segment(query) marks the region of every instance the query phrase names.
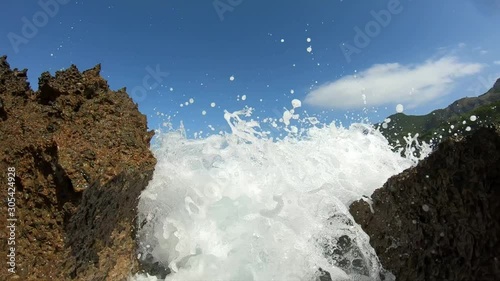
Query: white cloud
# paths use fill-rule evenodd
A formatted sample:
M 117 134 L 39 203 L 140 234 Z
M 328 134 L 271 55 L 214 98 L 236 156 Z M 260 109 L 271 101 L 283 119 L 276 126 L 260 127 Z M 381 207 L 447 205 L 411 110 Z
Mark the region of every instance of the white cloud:
M 345 76 L 338 80 L 323 85 L 311 91 L 305 98 L 305 103 L 314 106 L 325 108 L 351 109 L 369 106 L 376 106 L 399 103 L 403 104 L 408 108 L 412 108 L 430 101 L 438 97 L 448 94 L 453 87 L 455 82 L 458 78 L 478 73 L 484 66 L 477 63 L 462 63 L 455 57 L 444 57 L 436 60 L 429 60 L 417 65 L 402 65 L 398 63 L 377 64 L 355 75 Z
M 497 65 L 500 65 L 500 60 L 498 60 L 496 61 L 492 62 Z
M 481 47 L 475 47 L 473 50 L 478 52 L 479 54 L 484 55 L 488 53 L 488 50 L 486 50 Z

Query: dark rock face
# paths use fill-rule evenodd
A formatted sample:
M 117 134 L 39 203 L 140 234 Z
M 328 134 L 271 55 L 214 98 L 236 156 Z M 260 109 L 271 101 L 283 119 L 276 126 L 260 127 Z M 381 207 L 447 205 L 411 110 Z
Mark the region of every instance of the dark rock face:
M 80 205 L 87 207 L 78 209 L 67 226 L 68 247 L 71 249 L 72 255 L 66 266 L 71 269 L 70 276 L 83 280 L 121 280 L 130 272 L 131 260 L 135 262 L 136 256 L 135 251 L 131 251 L 135 246 L 135 224 L 131 224 L 136 216 L 137 198 L 152 177 L 152 171 L 140 172 L 135 170 L 122 173 L 103 186 L 96 183 L 83 193 L 83 197 Z
M 82 73 L 74 66 L 55 74 L 43 73 L 39 79 L 39 91 L 32 91 L 27 80 L 27 70 L 10 69 L 5 56 L 0 58 L 0 184 L 7 184 L 7 167 L 16 168 L 15 187 L 16 219 L 16 274 L 11 274 L 6 270 L 0 271 L 0 280 L 125 280 L 131 271 L 138 270 L 135 255 L 134 228 L 135 211 L 139 194 L 146 187 L 156 162 L 149 149 L 149 143 L 153 135 L 153 131 L 147 132 L 146 117 L 142 115 L 124 90 L 111 91 L 105 80 L 99 76 L 100 65 Z M 2 254 L 8 251 L 6 232 L 2 231 L 0 235 Z M 7 188 L 1 188 L 1 197 L 8 198 Z M 0 219 L 6 221 L 7 212 L 1 212 Z
M 353 203 L 350 207 L 351 214 L 371 238 L 370 242 L 375 249 L 384 267 L 395 275 L 398 281 L 412 280 L 500 280 L 500 131 L 494 128 L 481 128 L 470 136 L 458 141 L 450 140 L 441 143 L 435 152 L 417 166 L 389 179 L 386 184 L 372 194 L 374 214 L 370 210 L 370 206 L 362 200 Z
M 492 89 L 496 91 L 500 91 L 500 78 L 498 79 L 497 79 Z

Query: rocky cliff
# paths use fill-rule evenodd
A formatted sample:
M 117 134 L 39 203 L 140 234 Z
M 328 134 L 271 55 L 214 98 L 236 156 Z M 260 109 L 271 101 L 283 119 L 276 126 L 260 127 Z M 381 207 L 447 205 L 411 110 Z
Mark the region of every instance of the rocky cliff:
M 134 232 L 137 198 L 150 179 L 156 162 L 149 149 L 149 144 L 154 132 L 147 131 L 146 120 L 124 89 L 112 91 L 105 80 L 100 76 L 100 65 L 81 73 L 74 65 L 63 71 L 59 71 L 53 76 L 47 72 L 40 75 L 38 91 L 33 91 L 27 81 L 27 70 L 11 69 L 4 55 L 0 60 L 0 179 L 2 199 L 10 202 L 9 209 L 2 207 L 0 218 L 5 225 L 8 218 L 15 218 L 13 231 L 0 231 L 0 244 L 5 268 L 6 255 L 10 253 L 14 274 L 5 270 L 0 270 L 0 280 L 125 280 L 130 272 L 137 270 L 135 251 Z
M 351 214 L 371 238 L 370 242 L 375 249 L 384 267 L 394 273 L 398 281 L 437 280 L 469 281 L 474 280 L 500 280 L 500 130 L 493 128 L 480 128 L 471 135 L 459 140 L 450 139 L 439 144 L 437 150 L 415 167 L 389 179 L 383 187 L 375 191 L 372 196 L 372 213 L 368 204 L 361 200 L 353 203 L 350 207 Z

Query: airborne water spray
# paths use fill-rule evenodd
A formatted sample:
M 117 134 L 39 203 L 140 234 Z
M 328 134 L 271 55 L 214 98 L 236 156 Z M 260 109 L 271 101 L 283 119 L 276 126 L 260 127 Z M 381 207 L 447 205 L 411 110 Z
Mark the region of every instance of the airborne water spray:
M 301 104 L 295 99 L 291 110 L 286 110 L 281 119 L 288 136 L 281 140 L 274 140 L 261 130 L 258 122 L 249 119 L 253 110 L 249 108 L 231 113 L 226 111 L 224 116 L 233 132 L 190 141 L 180 132 L 165 133 L 158 137 L 158 147 L 154 152 L 158 161 L 152 181 L 141 196 L 139 207 L 139 221 L 146 222 L 139 232 L 140 242 L 140 258 L 150 257 L 172 270 L 165 280 L 315 280 L 321 269 L 329 272 L 333 280 L 377 280 L 382 269 L 377 257 L 369 242 L 369 238 L 353 220 L 346 207 L 353 201 L 369 195 L 389 178 L 414 164 L 410 154 L 405 158 L 392 151 L 386 139 L 369 125 L 353 124 L 348 129 L 334 125 L 322 125 L 315 120 L 300 134 L 290 126 L 290 121 L 299 119 L 295 111 Z M 137 275 L 135 280 L 156 280 L 156 278 Z

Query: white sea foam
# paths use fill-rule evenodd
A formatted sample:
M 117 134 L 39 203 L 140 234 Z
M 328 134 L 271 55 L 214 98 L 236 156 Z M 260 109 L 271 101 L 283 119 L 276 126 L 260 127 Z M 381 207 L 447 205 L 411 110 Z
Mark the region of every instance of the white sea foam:
M 368 237 L 352 219 L 347 207 L 353 201 L 369 196 L 391 176 L 416 163 L 410 153 L 404 158 L 392 151 L 386 139 L 369 125 L 354 124 L 348 128 L 339 127 L 334 124 L 320 126 L 316 121 L 300 138 L 289 130 L 290 136 L 278 141 L 273 140 L 260 130 L 260 124 L 250 119 L 252 110 L 248 108 L 231 113 L 226 111 L 224 115 L 233 132 L 222 135 L 213 135 L 204 139 L 186 139 L 182 132 L 172 132 L 161 134 L 156 142 L 160 145 L 154 152 L 158 162 L 151 182 L 141 196 L 139 206 L 139 222 L 145 223 L 138 235 L 141 241 L 140 258 L 149 257 L 172 269 L 166 280 L 315 280 L 320 268 L 330 272 L 333 280 L 377 280 L 381 268 Z M 156 278 L 137 275 L 134 280 L 156 280 Z M 282 117 L 288 122 L 295 121 L 287 115 Z M 293 109 L 301 106 L 295 100 Z

